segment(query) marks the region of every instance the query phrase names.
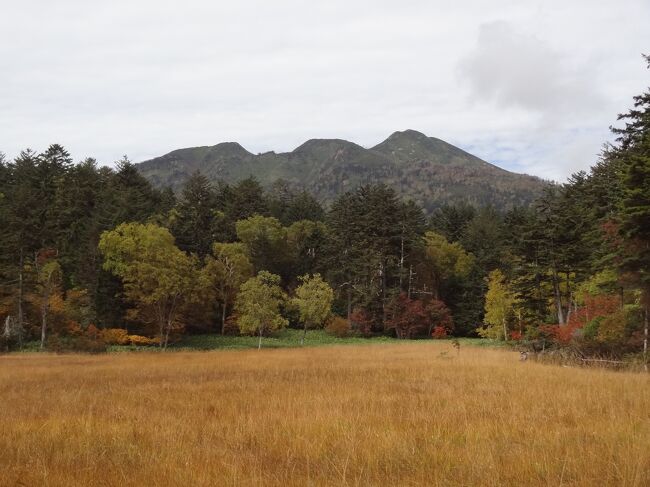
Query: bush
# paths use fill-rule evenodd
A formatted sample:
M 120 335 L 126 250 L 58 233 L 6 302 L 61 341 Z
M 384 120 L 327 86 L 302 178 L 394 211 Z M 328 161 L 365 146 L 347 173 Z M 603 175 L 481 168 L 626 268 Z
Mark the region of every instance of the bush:
M 523 336 L 521 332 L 519 331 L 511 331 L 510 334 L 510 339 L 514 341 L 521 341 Z
M 432 332 L 432 338 L 437 339 L 442 339 L 447 337 L 447 329 L 443 326 L 435 326 Z
M 350 324 L 347 319 L 345 319 L 339 316 L 334 316 L 325 327 L 326 332 L 330 334 L 339 338 L 343 338 L 349 336 L 351 329 Z
M 131 345 L 138 346 L 154 346 L 160 344 L 160 340 L 158 337 L 154 338 L 150 338 L 138 335 L 128 335 L 128 339 Z
M 624 309 L 620 309 L 615 312 L 603 318 L 598 329 L 595 339 L 600 343 L 607 343 L 616 344 L 622 342 L 625 336 L 627 317 L 626 311 Z
M 366 310 L 362 308 L 357 307 L 352 311 L 350 318 L 352 324 L 352 328 L 361 335 L 366 337 L 371 335 L 372 329 L 372 318 Z
M 128 345 L 130 342 L 129 336 L 127 330 L 122 329 L 118 328 L 108 328 L 110 329 L 105 329 L 100 332 L 101 339 L 109 345 Z
M 593 319 L 588 323 L 587 323 L 583 329 L 583 338 L 589 340 L 594 340 L 598 334 L 600 324 L 603 320 L 603 317 L 598 317 Z

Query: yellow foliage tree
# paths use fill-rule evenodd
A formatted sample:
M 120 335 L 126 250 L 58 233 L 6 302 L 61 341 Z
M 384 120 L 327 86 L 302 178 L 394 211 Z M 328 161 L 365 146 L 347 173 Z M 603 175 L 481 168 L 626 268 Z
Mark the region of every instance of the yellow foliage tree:
M 488 288 L 485 299 L 485 316 L 484 318 L 485 326 L 477 330 L 480 336 L 487 338 L 508 340 L 507 318 L 513 312 L 516 301 L 516 297 L 507 284 L 505 277 L 501 271 L 497 269 L 490 273 L 488 279 Z

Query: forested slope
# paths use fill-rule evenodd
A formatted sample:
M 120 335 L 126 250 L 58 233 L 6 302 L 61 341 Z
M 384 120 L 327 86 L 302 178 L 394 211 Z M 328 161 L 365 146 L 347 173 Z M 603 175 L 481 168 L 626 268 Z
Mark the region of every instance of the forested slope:
M 383 142 L 369 149 L 347 141 L 338 139 L 311 139 L 291 152 L 252 154 L 235 142 L 221 143 L 214 146 L 180 149 L 137 165 L 138 169 L 154 186 L 180 189 L 194 172 L 199 171 L 213 182 L 221 180 L 231 184 L 253 175 L 267 188 L 280 178 L 295 190 L 307 190 L 322 203 L 330 204 L 339 194 L 365 184 L 383 183 L 394 189 L 402 196 L 413 200 L 429 212 L 443 204 L 464 202 L 477 206 L 491 205 L 501 209 L 528 204 L 540 195 L 545 183 L 538 178 L 509 172 L 486 162 L 448 143 L 412 130 L 396 132 Z

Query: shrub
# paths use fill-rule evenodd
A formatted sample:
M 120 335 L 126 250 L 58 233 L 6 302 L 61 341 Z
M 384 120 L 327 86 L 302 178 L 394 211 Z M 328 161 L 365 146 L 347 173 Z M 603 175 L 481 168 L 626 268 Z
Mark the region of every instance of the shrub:
M 100 335 L 103 341 L 110 345 L 126 345 L 130 343 L 129 336 L 127 330 L 118 328 L 108 328 L 110 329 L 105 329 L 100 332 Z
M 596 338 L 600 325 L 603 320 L 603 317 L 598 317 L 591 320 L 583 329 L 583 338 L 588 340 L 592 340 Z
M 351 333 L 351 328 L 350 324 L 347 319 L 343 318 L 339 316 L 334 316 L 325 327 L 326 332 L 334 336 L 341 338 L 347 337 Z
M 442 339 L 447 337 L 447 329 L 443 326 L 435 326 L 431 334 L 432 338 L 437 339 Z
M 128 339 L 131 344 L 137 346 L 154 346 L 160 344 L 160 340 L 158 337 L 154 338 L 150 338 L 138 335 L 128 335 Z
M 601 343 L 617 343 L 622 341 L 625 335 L 626 323 L 627 319 L 625 310 L 621 309 L 602 319 L 596 335 L 596 340 Z
M 86 330 L 85 335 L 91 339 L 99 339 L 100 337 L 100 331 L 94 324 L 90 324 Z
M 68 320 L 63 331 L 61 332 L 67 336 L 74 337 L 82 336 L 85 332 L 79 323 L 73 320 Z
M 352 328 L 356 330 L 360 334 L 364 336 L 370 336 L 372 328 L 372 319 L 368 312 L 365 309 L 356 307 L 353 311 L 350 317 L 352 325 Z
M 510 334 L 510 339 L 514 341 L 521 341 L 522 339 L 522 333 L 519 331 L 511 331 Z

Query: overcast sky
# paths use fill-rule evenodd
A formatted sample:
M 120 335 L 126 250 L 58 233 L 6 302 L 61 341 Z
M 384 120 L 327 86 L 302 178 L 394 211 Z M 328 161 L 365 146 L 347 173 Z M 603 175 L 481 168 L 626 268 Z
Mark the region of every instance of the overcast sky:
M 593 1 L 459 0 L 330 0 L 321 2 L 290 0 L 186 0 L 182 1 L 0 0 L 0 150 L 11 158 L 27 147 L 40 151 L 55 142 L 65 145 L 77 161 L 90 156 L 107 165 L 127 154 L 135 163 L 183 147 L 238 141 L 251 152 L 291 150 L 309 138 L 344 138 L 368 147 L 379 143 L 394 131 L 411 128 L 445 140 L 505 168 L 558 180 L 593 164 L 617 114 L 630 108 L 632 97 L 650 86 L 650 75 L 640 54 L 650 52 L 650 0 Z

